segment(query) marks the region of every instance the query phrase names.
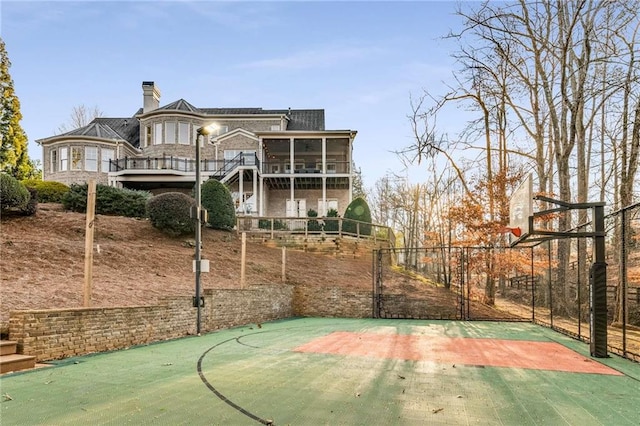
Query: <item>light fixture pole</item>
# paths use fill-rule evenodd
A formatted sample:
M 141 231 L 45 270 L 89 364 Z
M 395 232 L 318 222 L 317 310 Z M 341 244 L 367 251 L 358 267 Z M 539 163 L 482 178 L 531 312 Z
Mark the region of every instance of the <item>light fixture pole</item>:
M 202 209 L 201 204 L 201 177 L 200 144 L 201 136 L 208 135 L 217 127 L 213 124 L 208 126 L 204 126 L 197 129 L 195 144 L 195 198 L 196 208 L 195 251 L 195 296 L 194 305 L 197 309 L 196 328 L 196 334 L 201 335 L 201 270 L 202 272 L 201 243 Z

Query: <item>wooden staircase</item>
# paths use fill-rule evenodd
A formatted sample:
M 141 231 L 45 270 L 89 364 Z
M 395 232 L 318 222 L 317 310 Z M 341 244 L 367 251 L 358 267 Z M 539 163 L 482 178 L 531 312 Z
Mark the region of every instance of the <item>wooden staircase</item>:
M 35 368 L 35 361 L 36 357 L 22 354 L 17 354 L 17 342 L 6 340 L 0 340 L 0 374 L 9 372 Z

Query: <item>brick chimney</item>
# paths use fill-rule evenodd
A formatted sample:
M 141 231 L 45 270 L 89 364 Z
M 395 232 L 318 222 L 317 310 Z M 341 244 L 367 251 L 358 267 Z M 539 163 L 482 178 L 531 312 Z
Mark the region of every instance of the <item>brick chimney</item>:
M 143 114 L 154 110 L 159 107 L 160 93 L 158 88 L 153 81 L 142 81 L 143 97 Z

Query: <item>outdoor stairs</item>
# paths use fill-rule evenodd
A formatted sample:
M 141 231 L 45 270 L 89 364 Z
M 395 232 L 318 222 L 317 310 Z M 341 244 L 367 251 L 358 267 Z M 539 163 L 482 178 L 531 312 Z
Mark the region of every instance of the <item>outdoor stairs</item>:
M 0 374 L 9 372 L 35 368 L 35 364 L 36 356 L 17 354 L 17 342 L 6 340 L 0 340 Z

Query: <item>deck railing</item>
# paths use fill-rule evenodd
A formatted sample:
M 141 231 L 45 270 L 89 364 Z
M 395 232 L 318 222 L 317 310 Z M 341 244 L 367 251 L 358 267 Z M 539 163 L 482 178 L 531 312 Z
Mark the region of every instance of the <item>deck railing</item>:
M 115 160 L 110 160 L 109 168 L 110 172 L 117 172 L 125 170 L 171 170 L 191 173 L 195 172 L 195 159 L 170 156 L 164 156 L 162 157 L 126 157 Z M 201 159 L 201 171 L 208 172 L 213 172 L 213 175 L 222 177 L 236 169 L 237 167 L 245 165 L 254 165 L 260 168 L 260 163 L 255 153 L 242 153 L 230 160 Z
M 392 246 L 395 241 L 394 234 L 390 227 L 355 220 L 336 217 L 246 217 L 237 217 L 237 228 L 239 232 L 246 232 L 256 234 L 268 234 L 272 240 L 277 235 L 287 234 L 298 235 L 339 236 L 337 237 L 348 236 L 384 242 L 388 241 Z

